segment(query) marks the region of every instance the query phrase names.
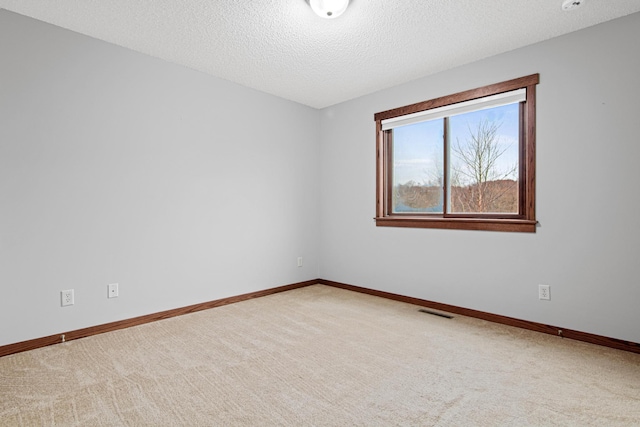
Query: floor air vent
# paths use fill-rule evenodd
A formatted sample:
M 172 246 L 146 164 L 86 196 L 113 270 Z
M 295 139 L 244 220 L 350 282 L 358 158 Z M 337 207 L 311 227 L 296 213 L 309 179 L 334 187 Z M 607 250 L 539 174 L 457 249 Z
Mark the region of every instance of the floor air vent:
M 432 311 L 424 309 L 419 309 L 420 312 L 426 313 L 432 315 L 443 317 L 448 319 L 452 319 L 453 317 L 453 316 L 446 314 Z

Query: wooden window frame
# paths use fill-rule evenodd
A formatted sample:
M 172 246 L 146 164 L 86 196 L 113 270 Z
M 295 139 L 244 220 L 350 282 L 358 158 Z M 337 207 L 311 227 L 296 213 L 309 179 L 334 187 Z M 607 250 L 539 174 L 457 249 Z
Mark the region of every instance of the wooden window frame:
M 536 111 L 536 86 L 539 82 L 539 73 L 527 76 L 413 104 L 374 114 L 376 129 L 376 226 L 478 230 L 517 232 L 535 232 L 537 223 L 535 216 L 535 175 Z M 391 207 L 391 192 L 390 185 L 392 166 L 391 143 L 392 131 L 382 131 L 382 121 L 388 119 L 481 98 L 522 88 L 526 88 L 526 100 L 520 104 L 521 133 L 520 138 L 519 213 L 514 215 L 469 214 L 463 215 L 439 214 L 415 214 L 393 213 Z

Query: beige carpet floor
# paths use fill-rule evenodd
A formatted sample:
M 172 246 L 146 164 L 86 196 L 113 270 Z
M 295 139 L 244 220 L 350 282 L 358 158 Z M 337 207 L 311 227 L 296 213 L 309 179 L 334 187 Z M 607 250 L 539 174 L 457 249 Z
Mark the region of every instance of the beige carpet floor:
M 302 426 L 640 426 L 640 355 L 629 353 L 459 316 L 447 319 L 419 312 L 419 307 L 320 285 L 313 286 L 0 358 L 0 426 L 123 426 L 260 426 L 267 425 Z

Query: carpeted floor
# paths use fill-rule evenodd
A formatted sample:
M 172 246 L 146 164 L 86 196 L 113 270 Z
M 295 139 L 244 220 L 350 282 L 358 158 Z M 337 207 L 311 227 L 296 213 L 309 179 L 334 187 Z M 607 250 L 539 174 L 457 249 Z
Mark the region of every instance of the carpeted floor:
M 389 426 L 640 426 L 640 355 L 458 316 L 448 319 L 419 312 L 419 307 L 320 285 L 313 286 L 0 358 L 0 426 L 56 425 L 107 426 L 254 426 L 271 425 L 294 426 Z

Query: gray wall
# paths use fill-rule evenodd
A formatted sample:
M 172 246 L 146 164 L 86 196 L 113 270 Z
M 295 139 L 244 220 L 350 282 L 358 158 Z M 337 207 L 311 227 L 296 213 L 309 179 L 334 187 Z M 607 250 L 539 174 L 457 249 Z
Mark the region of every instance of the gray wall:
M 23 17 L 0 9 L 0 334 L 0 345 L 319 277 L 622 339 L 640 342 L 639 226 L 636 220 L 640 123 L 637 119 L 640 63 L 635 40 L 640 39 L 640 13 L 318 111 Z M 541 224 L 536 234 L 378 228 L 374 226 L 375 201 L 374 112 L 537 72 L 542 76 L 538 91 L 537 216 Z M 59 290 L 76 290 L 76 305 L 60 308 Z M 537 300 L 537 284 L 551 284 L 551 302 Z M 106 284 L 120 282 L 120 298 L 107 300 Z M 296 256 L 304 256 L 305 266 L 296 268 Z
M 12 13 L 0 9 L 0 290 L 0 345 L 310 279 L 318 278 L 319 170 L 319 141 L 320 117 L 318 111 Z M 59 290 L 75 288 L 76 305 L 61 308 Z M 107 300 L 107 283 L 120 284 L 120 298 Z M 304 267 L 296 267 L 297 256 L 304 256 Z
M 616 338 L 640 342 L 640 250 L 639 196 L 640 122 L 638 115 L 640 60 L 637 43 L 640 38 L 640 13 L 448 71 L 323 110 L 321 136 L 321 277 L 328 279 Z M 375 138 L 373 114 L 384 110 L 534 73 L 540 73 L 537 115 L 537 215 L 540 225 L 536 234 L 393 228 L 375 227 Z M 551 301 L 538 301 L 537 284 L 551 284 Z

